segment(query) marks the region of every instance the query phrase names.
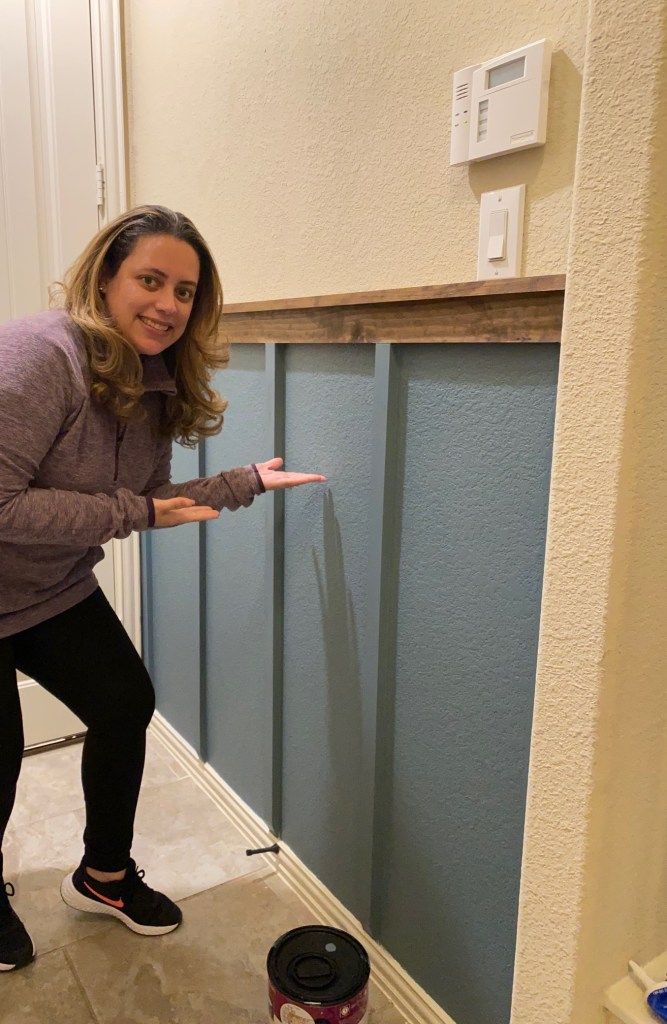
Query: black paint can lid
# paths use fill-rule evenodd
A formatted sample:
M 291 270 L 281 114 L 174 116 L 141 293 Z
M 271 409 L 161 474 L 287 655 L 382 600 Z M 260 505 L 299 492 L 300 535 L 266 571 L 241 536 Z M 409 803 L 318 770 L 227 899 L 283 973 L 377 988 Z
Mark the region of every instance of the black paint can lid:
M 369 979 L 370 966 L 366 950 L 356 939 L 344 931 L 329 927 L 316 925 L 298 928 L 286 933 L 278 939 L 270 951 L 267 960 L 269 979 L 278 992 L 301 1003 L 317 1006 L 329 1006 L 348 1001 L 364 989 Z

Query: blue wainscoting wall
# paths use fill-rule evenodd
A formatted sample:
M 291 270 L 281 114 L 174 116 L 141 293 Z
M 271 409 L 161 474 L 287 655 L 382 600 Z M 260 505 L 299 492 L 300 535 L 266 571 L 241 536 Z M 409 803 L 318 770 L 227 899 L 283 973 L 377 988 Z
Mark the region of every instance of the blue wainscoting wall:
M 293 345 L 287 350 L 286 399 L 286 464 L 296 469 L 312 467 L 328 476 L 328 485 L 300 489 L 286 496 L 285 528 L 284 728 L 283 829 L 285 840 L 348 907 L 358 910 L 363 904 L 365 879 L 353 866 L 361 861 L 367 838 L 361 787 L 363 735 L 361 709 L 367 649 L 369 505 L 373 452 L 372 439 L 374 351 L 365 347 Z
M 236 513 L 224 512 L 219 520 L 202 531 L 205 550 L 203 554 L 201 583 L 204 595 L 204 625 L 202 651 L 206 681 L 202 722 L 204 757 L 266 822 L 271 819 L 271 694 L 264 656 L 266 625 L 265 579 L 265 536 L 266 508 L 260 498 L 248 509 Z M 263 346 L 238 346 L 232 364 L 218 384 L 231 399 L 222 433 L 206 441 L 203 475 L 212 475 L 231 466 L 246 465 L 267 455 L 265 416 L 265 363 Z
M 289 469 L 324 472 L 329 483 L 256 499 L 251 509 L 222 515 L 216 522 L 141 535 L 144 571 L 144 643 L 162 714 L 356 915 L 458 1024 L 509 1021 L 558 362 L 557 344 L 393 345 L 235 345 L 230 366 L 215 383 L 230 402 L 223 432 L 193 452 L 175 446 L 174 481 L 282 454 Z
M 142 566 L 142 632 L 144 656 L 156 686 L 159 710 L 169 722 L 173 723 L 185 740 L 197 750 L 201 750 L 200 699 L 201 686 L 200 617 L 200 559 L 199 527 L 194 524 L 174 529 L 155 530 L 141 536 Z M 172 480 L 188 480 L 200 475 L 200 453 L 174 444 L 172 464 Z

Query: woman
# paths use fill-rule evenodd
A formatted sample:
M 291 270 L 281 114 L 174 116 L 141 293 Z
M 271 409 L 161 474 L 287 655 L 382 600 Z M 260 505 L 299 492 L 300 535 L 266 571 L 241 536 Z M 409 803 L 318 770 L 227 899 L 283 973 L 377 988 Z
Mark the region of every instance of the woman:
M 24 744 L 16 669 L 36 679 L 84 721 L 87 731 L 82 754 L 82 778 L 86 809 L 83 858 L 61 885 L 63 901 L 79 910 L 111 914 L 137 933 L 159 936 L 179 925 L 182 912 L 167 896 L 148 888 L 130 855 L 134 820 L 145 758 L 145 732 L 154 710 L 154 688 L 143 664 L 91 571 L 103 555 L 100 544 L 139 531 L 219 518 L 220 510 L 248 507 L 261 492 L 326 480 L 320 475 L 282 472 L 279 458 L 179 484 L 170 483 L 171 446 L 175 438 L 190 446 L 220 430 L 226 405 L 209 385 L 211 374 L 227 362 L 227 351 L 217 340 L 223 293 L 208 245 L 188 218 L 159 206 L 142 206 L 122 215 L 94 238 L 64 280 L 65 307 L 0 326 L 0 847 L 13 806 Z M 9 902 L 14 887 L 4 883 L 0 851 L 0 971 L 27 965 L 34 958 L 34 944 Z

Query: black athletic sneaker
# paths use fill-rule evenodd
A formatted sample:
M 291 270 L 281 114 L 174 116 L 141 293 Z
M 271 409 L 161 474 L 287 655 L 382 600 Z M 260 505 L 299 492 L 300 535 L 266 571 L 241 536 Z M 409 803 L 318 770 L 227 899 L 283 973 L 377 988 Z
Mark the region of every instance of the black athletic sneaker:
M 143 881 L 144 871 L 138 870 L 134 860 L 130 858 L 125 878 L 118 881 L 100 882 L 87 873 L 82 862 L 76 870 L 65 878 L 61 885 L 61 895 L 64 902 L 71 907 L 78 910 L 110 915 L 116 917 L 134 932 L 144 935 L 162 935 L 175 929 L 182 922 L 182 913 L 179 907 L 166 896 L 148 887 Z
M 19 918 L 9 903 L 8 897 L 15 895 L 14 887 L 9 883 L 4 883 L 0 878 L 0 971 L 11 971 L 27 965 L 34 959 L 34 945 L 32 940 Z

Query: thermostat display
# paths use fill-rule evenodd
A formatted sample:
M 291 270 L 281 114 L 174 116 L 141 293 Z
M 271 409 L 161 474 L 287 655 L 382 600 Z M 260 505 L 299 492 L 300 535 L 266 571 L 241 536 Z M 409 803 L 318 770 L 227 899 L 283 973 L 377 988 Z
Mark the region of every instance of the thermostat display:
M 525 67 L 525 56 L 515 60 L 511 60 L 496 66 L 487 71 L 486 78 L 486 88 L 491 89 L 501 85 L 524 77 Z

